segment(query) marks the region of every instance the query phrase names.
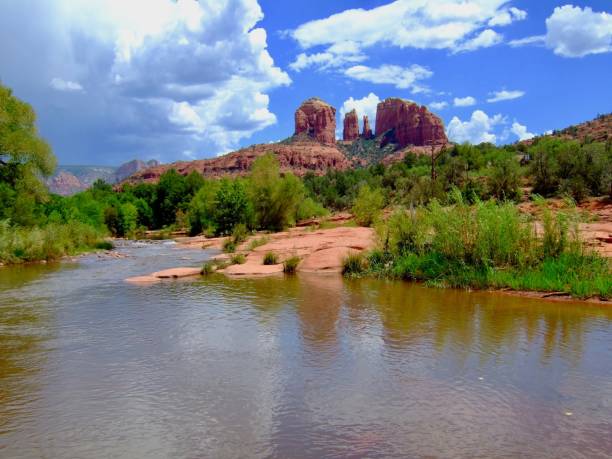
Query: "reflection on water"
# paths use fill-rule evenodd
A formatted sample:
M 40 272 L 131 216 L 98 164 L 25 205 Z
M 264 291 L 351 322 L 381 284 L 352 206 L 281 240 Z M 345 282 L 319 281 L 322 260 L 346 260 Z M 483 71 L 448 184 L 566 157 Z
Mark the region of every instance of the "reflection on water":
M 611 308 L 569 303 L 549 303 L 502 295 L 431 289 L 404 283 L 373 280 L 346 281 L 336 276 L 302 275 L 288 278 L 228 279 L 222 276 L 144 286 L 126 285 L 123 278 L 171 266 L 200 263 L 207 253 L 177 250 L 163 243 L 122 248 L 125 260 L 85 258 L 79 265 L 33 266 L 0 270 L 0 457 L 11 457 L 593 457 L 608 457 L 612 451 L 612 314 Z

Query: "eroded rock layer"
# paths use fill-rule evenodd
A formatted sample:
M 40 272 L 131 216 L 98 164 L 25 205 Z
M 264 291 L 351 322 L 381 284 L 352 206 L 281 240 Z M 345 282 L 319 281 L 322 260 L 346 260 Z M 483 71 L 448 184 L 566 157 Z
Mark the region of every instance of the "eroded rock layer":
M 356 140 L 359 136 L 359 129 L 357 111 L 354 109 L 349 112 L 345 114 L 344 120 L 343 137 L 343 141 L 351 141 Z
M 304 134 L 317 141 L 326 144 L 331 145 L 335 144 L 336 118 L 336 109 L 320 99 L 316 98 L 311 98 L 304 102 L 295 112 L 295 135 Z
M 420 106 L 413 102 L 397 98 L 388 98 L 378 104 L 375 129 L 377 137 L 381 137 L 381 146 L 390 143 L 396 143 L 400 149 L 410 145 L 419 146 L 434 144 L 444 144 L 448 143 L 442 120 L 431 112 L 424 106 Z

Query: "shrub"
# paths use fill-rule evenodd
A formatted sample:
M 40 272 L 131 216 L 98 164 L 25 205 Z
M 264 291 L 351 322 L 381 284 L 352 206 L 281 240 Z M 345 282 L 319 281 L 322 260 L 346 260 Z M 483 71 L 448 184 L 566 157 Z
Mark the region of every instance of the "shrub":
M 251 251 L 263 245 L 267 244 L 270 240 L 271 239 L 267 236 L 263 236 L 261 237 L 252 239 L 249 244 L 248 246 L 248 250 Z
M 266 265 L 274 265 L 278 263 L 278 259 L 277 255 L 273 252 L 268 252 L 264 255 L 263 264 Z
M 283 264 L 283 271 L 288 274 L 292 274 L 296 272 L 298 266 L 301 260 L 300 257 L 296 256 L 292 256 L 284 261 Z
M 223 246 L 223 251 L 227 253 L 231 253 L 235 252 L 236 248 L 236 245 L 232 238 L 228 238 L 224 241 Z
M 208 275 L 214 273 L 216 270 L 216 265 L 215 261 L 211 260 L 209 260 L 204 264 L 202 269 L 201 272 L 202 275 Z
M 352 211 L 358 224 L 365 226 L 371 226 L 379 217 L 384 204 L 384 197 L 382 191 L 378 188 L 372 189 L 368 184 L 361 186 L 361 187 L 355 200 Z
M 235 245 L 239 245 L 241 243 L 245 241 L 248 236 L 248 232 L 247 227 L 242 223 L 238 223 L 234 228 L 232 234 L 232 239 Z
M 356 276 L 361 274 L 365 272 L 367 265 L 364 257 L 361 253 L 351 252 L 343 259 L 342 264 L 342 274 Z
M 243 264 L 246 262 L 246 258 L 244 254 L 240 253 L 236 254 L 234 254 L 230 259 L 231 264 Z
M 110 241 L 101 241 L 97 243 L 96 243 L 94 247 L 97 249 L 104 250 L 111 250 L 115 247 L 114 246 Z

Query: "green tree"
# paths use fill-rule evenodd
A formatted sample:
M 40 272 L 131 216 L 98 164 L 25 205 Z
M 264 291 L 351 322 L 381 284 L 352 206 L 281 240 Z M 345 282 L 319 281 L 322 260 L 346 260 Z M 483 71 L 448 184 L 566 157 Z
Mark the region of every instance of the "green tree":
M 243 180 L 239 179 L 232 180 L 226 179 L 222 179 L 215 197 L 215 225 L 217 234 L 230 234 L 237 224 L 245 224 L 247 227 L 252 226 L 253 214 L 252 206 L 247 194 L 246 186 Z
M 369 185 L 366 184 L 360 187 L 358 194 L 353 206 L 352 211 L 358 224 L 365 226 L 370 226 L 377 221 L 384 206 L 384 196 L 380 188 L 371 189 Z
M 46 190 L 39 177 L 48 177 L 56 167 L 56 160 L 47 142 L 39 136 L 36 126 L 36 115 L 31 106 L 15 97 L 10 89 L 0 84 L 0 197 L 6 198 L 0 204 L 0 215 L 11 218 L 16 224 L 31 225 L 35 223 L 35 205 L 44 201 L 47 195 Z

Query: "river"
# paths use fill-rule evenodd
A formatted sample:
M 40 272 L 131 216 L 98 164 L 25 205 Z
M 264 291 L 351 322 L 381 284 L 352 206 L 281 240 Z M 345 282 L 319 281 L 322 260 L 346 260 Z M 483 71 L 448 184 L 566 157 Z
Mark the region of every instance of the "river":
M 0 458 L 265 458 L 458 457 L 602 458 L 612 456 L 612 308 L 584 303 L 555 303 L 495 294 L 433 289 L 407 283 L 372 280 L 348 281 L 333 275 L 301 275 L 285 278 L 229 279 L 222 275 L 136 286 L 123 282 L 128 277 L 176 266 L 198 266 L 211 252 L 177 249 L 170 243 L 128 244 L 118 249 L 126 258 L 84 257 L 77 262 L 0 269 Z

